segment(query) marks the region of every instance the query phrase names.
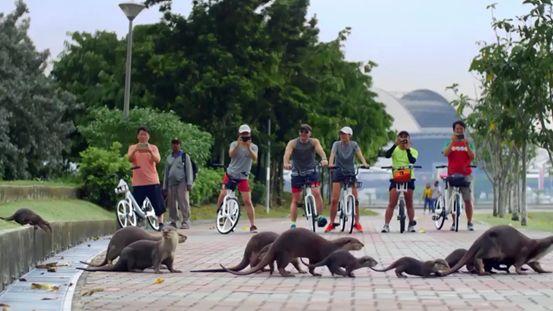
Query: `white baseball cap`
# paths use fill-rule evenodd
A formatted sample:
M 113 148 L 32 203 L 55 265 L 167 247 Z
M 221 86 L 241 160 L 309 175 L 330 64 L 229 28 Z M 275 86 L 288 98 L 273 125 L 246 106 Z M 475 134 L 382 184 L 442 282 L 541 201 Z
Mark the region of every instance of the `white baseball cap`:
M 341 134 L 342 133 L 349 134 L 349 135 L 353 135 L 353 130 L 351 129 L 352 128 L 347 126 L 340 129 Z
M 251 129 L 250 128 L 247 124 L 244 124 L 240 126 L 238 131 L 239 133 L 243 133 L 246 132 L 251 133 Z

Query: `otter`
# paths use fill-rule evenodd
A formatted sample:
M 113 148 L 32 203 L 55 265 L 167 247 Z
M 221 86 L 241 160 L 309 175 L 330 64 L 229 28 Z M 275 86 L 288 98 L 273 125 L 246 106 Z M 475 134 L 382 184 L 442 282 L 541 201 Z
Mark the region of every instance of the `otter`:
M 376 260 L 369 256 L 365 256 L 358 258 L 354 257 L 349 251 L 345 250 L 337 250 L 329 255 L 324 259 L 318 263 L 306 265 L 310 268 L 313 268 L 323 266 L 327 266 L 333 277 L 335 273 L 336 274 L 346 277 L 355 277 L 353 271 L 364 267 L 371 268 L 377 265 Z
M 518 274 L 525 274 L 521 267 L 525 264 L 538 273 L 550 273 L 541 267 L 539 260 L 553 250 L 553 236 L 541 239 L 533 239 L 529 238 L 514 228 L 507 225 L 501 225 L 490 228 L 479 237 L 475 241 L 465 254 L 459 261 L 446 275 L 453 273 L 460 269 L 461 267 L 470 263 L 474 264 L 476 271 L 479 275 L 486 275 L 490 273 L 485 270 L 484 260 L 494 260 L 502 263 L 514 265 Z
M 484 262 L 484 270 L 489 273 L 494 274 L 493 269 L 500 271 L 505 271 L 506 273 L 510 273 L 510 268 L 513 264 L 512 261 L 505 261 L 503 262 L 490 259 L 486 259 L 482 262 Z M 448 263 L 450 267 L 455 266 L 467 252 L 467 250 L 462 248 L 454 250 L 450 255 L 448 255 L 445 259 Z M 477 273 L 473 263 L 467 263 L 466 268 L 470 273 Z M 522 268 L 523 271 L 526 271 L 528 269 Z
M 39 227 L 46 232 L 52 233 L 52 229 L 49 222 L 46 221 L 33 211 L 29 209 L 25 208 L 21 208 L 16 211 L 13 215 L 6 218 L 0 216 L 0 219 L 7 221 L 14 221 L 21 225 L 25 225 L 28 224 L 33 226 L 35 230 Z
M 252 267 L 254 267 L 260 262 L 262 257 L 266 252 L 271 244 L 278 238 L 279 234 L 272 232 L 261 232 L 254 235 L 248 242 L 245 248 L 242 259 L 237 265 L 227 269 L 234 271 L 241 271 L 249 265 Z M 227 271 L 221 268 L 219 269 L 212 269 L 192 270 L 189 272 L 225 272 Z M 291 262 L 298 271 L 300 273 L 306 273 L 300 267 L 297 259 L 293 259 Z M 272 268 L 271 271 L 272 274 Z
M 236 275 L 246 275 L 254 273 L 276 260 L 279 273 L 284 277 L 293 276 L 290 272 L 286 271 L 285 268 L 293 258 L 304 257 L 309 259 L 310 263 L 319 262 L 336 250 L 340 249 L 351 250 L 360 250 L 364 245 L 358 240 L 351 237 L 345 237 L 330 241 L 323 238 L 311 231 L 303 228 L 297 228 L 295 229 L 290 229 L 281 234 L 272 244 L 267 251 L 266 255 L 262 259 L 256 266 L 246 271 L 232 271 L 221 265 L 226 271 Z M 309 268 L 309 272 L 316 277 L 321 275 L 314 272 L 314 268 Z
M 162 236 L 158 234 L 152 234 L 143 229 L 138 227 L 131 226 L 129 227 L 121 228 L 114 233 L 109 242 L 104 260 L 100 264 L 95 264 L 88 262 L 80 261 L 81 263 L 86 264 L 90 266 L 96 267 L 103 266 L 107 264 L 111 265 L 113 261 L 118 257 L 123 249 L 127 246 L 136 241 L 142 240 L 159 241 L 162 239 Z M 183 243 L 187 240 L 187 236 L 182 234 L 178 233 L 179 239 L 178 243 Z
M 394 262 L 384 269 L 380 270 L 381 269 L 370 268 L 375 271 L 384 272 L 395 268 L 395 273 L 398 278 L 405 278 L 404 272 L 408 274 L 413 275 L 425 277 L 437 276 L 441 276 L 449 270 L 449 265 L 445 260 L 441 259 L 432 260 L 423 262 L 414 258 L 410 257 L 402 257 Z
M 78 267 L 77 269 L 93 272 L 98 271 L 116 271 L 141 272 L 145 269 L 153 267 L 155 273 L 161 273 L 160 268 L 163 263 L 171 273 L 179 273 L 182 272 L 173 268 L 175 252 L 178 242 L 178 235 L 176 229 L 168 225 L 162 229 L 162 239 L 158 241 L 142 240 L 134 242 L 127 246 L 122 250 L 118 261 L 113 265 L 105 265 L 100 267 L 84 268 Z

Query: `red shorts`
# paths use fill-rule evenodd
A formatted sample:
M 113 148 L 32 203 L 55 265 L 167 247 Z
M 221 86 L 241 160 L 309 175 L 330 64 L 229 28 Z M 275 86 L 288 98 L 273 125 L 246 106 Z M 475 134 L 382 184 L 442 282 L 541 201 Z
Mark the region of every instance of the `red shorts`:
M 225 185 L 225 189 L 233 189 L 235 184 L 239 192 L 250 192 L 249 182 L 248 179 L 231 179 L 225 172 L 222 183 Z

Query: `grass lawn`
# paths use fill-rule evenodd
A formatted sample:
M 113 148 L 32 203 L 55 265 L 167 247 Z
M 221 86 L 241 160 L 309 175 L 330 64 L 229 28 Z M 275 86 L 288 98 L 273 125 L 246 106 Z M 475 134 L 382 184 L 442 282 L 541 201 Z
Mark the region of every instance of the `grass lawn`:
M 255 210 L 256 218 L 289 218 L 289 206 L 283 206 L 275 207 L 271 208 L 269 213 L 267 213 L 264 205 L 256 205 Z M 193 205 L 191 215 L 191 220 L 210 219 L 215 219 L 215 204 L 210 205 L 194 206 Z M 365 208 L 361 208 L 359 213 L 363 216 L 374 216 L 379 214 L 371 210 Z M 327 206 L 323 214 L 324 216 L 328 216 L 328 208 Z M 303 215 L 301 208 L 298 212 L 298 217 Z M 245 217 L 245 211 L 242 206 L 242 212 Z
M 506 214 L 504 218 L 495 217 L 490 213 L 475 213 L 474 216 L 475 220 L 481 221 L 490 225 L 495 225 L 510 224 L 516 228 L 523 228 L 532 230 L 536 230 L 553 232 L 553 212 L 528 212 L 528 224 L 524 227 L 520 225 L 520 221 L 511 221 L 511 214 Z
M 49 181 L 39 180 L 14 180 L 12 181 L 0 181 L 0 187 L 1 185 L 12 186 L 35 186 L 37 185 L 53 187 L 77 187 L 80 185 L 76 182 L 66 181 L 47 180 Z
M 0 217 L 6 217 L 10 216 L 18 209 L 24 207 L 28 208 L 34 211 L 46 220 L 50 222 L 63 221 L 102 220 L 115 220 L 115 213 L 107 210 L 99 206 L 89 202 L 81 200 L 24 200 L 8 203 L 0 204 Z M 21 226 L 14 222 L 7 222 L 0 219 L 0 229 L 15 228 Z

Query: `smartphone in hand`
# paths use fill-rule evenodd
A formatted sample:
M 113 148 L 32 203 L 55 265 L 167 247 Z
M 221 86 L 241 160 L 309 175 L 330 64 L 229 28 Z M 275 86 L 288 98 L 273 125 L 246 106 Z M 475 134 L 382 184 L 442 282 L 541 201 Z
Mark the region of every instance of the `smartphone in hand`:
M 148 150 L 149 148 L 149 144 L 147 143 L 139 143 L 137 146 L 137 150 L 143 152 Z

